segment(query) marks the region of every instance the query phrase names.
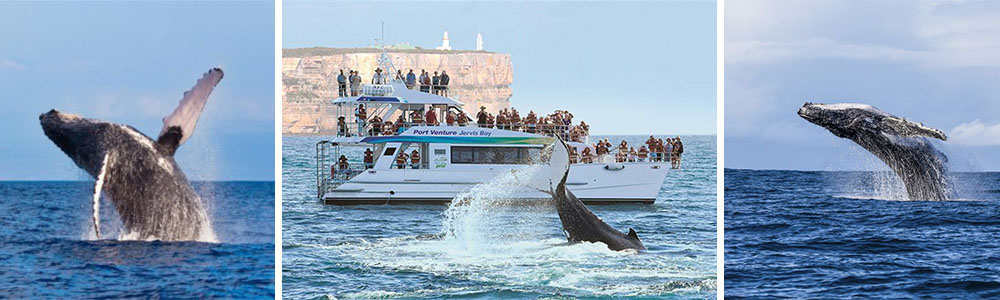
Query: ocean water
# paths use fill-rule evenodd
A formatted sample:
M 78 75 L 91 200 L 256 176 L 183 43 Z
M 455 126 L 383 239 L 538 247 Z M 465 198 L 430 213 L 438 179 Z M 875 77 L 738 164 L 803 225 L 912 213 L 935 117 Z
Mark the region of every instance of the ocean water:
M 101 240 L 94 239 L 92 208 L 93 181 L 72 182 L 0 182 L 0 255 L 0 298 L 184 298 L 274 298 L 274 182 L 196 182 L 191 185 L 209 205 L 209 213 L 219 243 L 191 242 L 134 241 L 117 240 L 121 226 L 109 200 L 101 200 Z
M 953 178 L 958 201 L 908 201 L 897 178 L 891 172 L 838 172 L 760 171 L 725 169 L 725 297 L 736 299 L 817 298 L 825 299 L 863 298 L 934 298 L 947 299 L 1000 298 L 1000 173 L 955 173 Z
M 283 216 L 282 267 L 283 297 L 290 299 L 416 298 L 481 298 L 485 299 L 554 298 L 567 297 L 640 299 L 645 298 L 692 299 L 716 298 L 716 136 L 681 136 L 685 143 L 684 169 L 669 174 L 655 204 L 591 206 L 592 210 L 610 225 L 620 230 L 633 227 L 649 250 L 641 253 L 609 251 L 604 244 L 587 243 L 567 244 L 556 210 L 548 205 L 528 206 L 504 205 L 505 189 L 512 183 L 503 176 L 464 195 L 471 205 L 451 209 L 444 205 L 391 205 L 333 206 L 321 204 L 316 197 L 314 170 L 315 143 L 321 137 L 283 137 Z M 647 136 L 609 137 L 616 144 L 623 138 L 640 144 Z

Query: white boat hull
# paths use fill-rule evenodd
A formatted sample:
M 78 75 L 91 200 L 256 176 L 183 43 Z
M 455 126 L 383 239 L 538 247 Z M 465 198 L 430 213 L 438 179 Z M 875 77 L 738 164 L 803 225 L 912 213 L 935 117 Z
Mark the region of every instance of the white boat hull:
M 369 170 L 358 175 L 324 194 L 322 198 L 324 203 L 341 205 L 350 204 L 393 204 L 416 203 L 439 204 L 449 203 L 456 195 L 469 190 L 476 185 L 490 180 L 501 174 L 525 166 L 497 166 L 475 170 L 451 170 L 413 169 Z M 624 169 L 606 168 L 607 164 L 573 164 L 566 185 L 579 199 L 588 204 L 641 203 L 653 203 L 657 196 L 670 169 L 669 163 L 650 163 L 623 163 Z M 552 199 L 550 195 L 525 187 L 516 187 L 507 197 L 527 200 Z

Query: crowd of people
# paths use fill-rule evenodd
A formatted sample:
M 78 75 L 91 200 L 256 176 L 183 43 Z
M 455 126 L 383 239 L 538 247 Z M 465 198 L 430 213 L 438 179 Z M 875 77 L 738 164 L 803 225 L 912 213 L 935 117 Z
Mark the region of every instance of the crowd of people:
M 417 89 L 422 92 L 430 93 L 443 96 L 448 96 L 448 87 L 450 83 L 450 77 L 445 70 L 439 71 L 434 71 L 432 75 L 422 68 L 421 73 L 418 77 L 411 68 L 408 73 L 404 75 L 401 70 L 398 70 L 394 77 L 389 74 L 383 73 L 382 68 L 376 68 L 372 77 L 371 84 L 389 84 L 390 79 L 396 79 L 404 82 L 407 88 L 413 90 Z M 343 69 L 337 77 L 338 87 L 338 97 L 359 96 L 361 91 L 362 78 L 356 70 L 349 70 L 346 76 Z
M 611 144 L 607 138 L 600 140 L 589 147 L 585 147 L 582 151 L 578 151 L 576 147 L 571 147 L 570 152 L 570 163 L 594 163 L 600 156 L 613 154 L 616 162 L 670 162 L 672 169 L 679 169 L 681 166 L 681 158 L 684 150 L 683 143 L 679 137 L 663 139 L 658 139 L 650 136 L 645 143 L 645 145 L 641 145 L 638 150 L 633 146 L 629 146 L 626 140 L 622 140 L 617 147 Z
M 567 111 L 561 110 L 557 110 L 551 114 L 539 116 L 534 111 L 530 111 L 526 116 L 522 118 L 516 108 L 506 109 L 502 109 L 495 115 L 486 111 L 486 107 L 482 106 L 476 116 L 476 122 L 479 127 L 494 128 L 531 133 L 535 133 L 558 136 L 565 140 L 581 142 L 583 138 L 589 135 L 589 125 L 582 121 L 577 125 L 573 125 L 573 114 Z

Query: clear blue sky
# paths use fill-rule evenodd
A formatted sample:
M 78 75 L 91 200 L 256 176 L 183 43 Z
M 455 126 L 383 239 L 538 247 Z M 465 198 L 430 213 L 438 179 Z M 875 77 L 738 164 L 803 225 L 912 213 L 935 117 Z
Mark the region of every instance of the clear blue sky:
M 448 3 L 330 3 L 285 1 L 283 8 L 283 48 L 318 47 L 364 47 L 373 44 L 380 33 L 380 21 L 385 21 L 387 43 L 407 42 L 425 48 L 440 46 L 442 32 L 448 30 L 452 48 L 475 50 L 475 35 L 482 32 L 485 50 L 511 54 L 514 72 L 512 105 L 522 110 L 551 111 L 557 109 L 569 109 L 579 119 L 588 122 L 594 134 L 715 134 L 716 127 L 716 3 L 711 1 L 605 3 L 510 3 L 506 2 Z
M 161 119 L 175 108 L 182 95 L 205 72 L 214 66 L 224 68 L 225 76 L 211 97 L 192 138 L 178 149 L 176 159 L 191 180 L 274 180 L 274 4 L 266 2 L 238 3 L 17 3 L 0 2 L 0 101 L 3 105 L 0 115 L 0 180 L 92 180 L 44 136 L 38 121 L 39 114 L 54 108 L 88 117 L 128 124 L 155 138 L 162 126 Z
M 837 138 L 827 131 L 798 117 L 796 111 L 805 102 L 859 102 L 871 104 L 885 111 L 944 131 L 949 136 L 948 142 L 934 142 L 949 156 L 951 169 L 962 171 L 1000 171 L 1000 3 L 973 1 L 771 1 L 727 2 L 725 10 L 725 163 L 727 168 L 827 170 L 858 170 L 887 169 L 870 154 L 848 140 Z

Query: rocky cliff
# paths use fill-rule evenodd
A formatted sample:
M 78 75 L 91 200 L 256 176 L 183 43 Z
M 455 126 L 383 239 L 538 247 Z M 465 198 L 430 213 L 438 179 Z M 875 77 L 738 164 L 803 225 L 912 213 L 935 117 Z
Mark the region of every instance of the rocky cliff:
M 283 89 L 282 106 L 282 126 L 284 134 L 329 134 L 335 132 L 335 121 L 332 117 L 334 108 L 329 101 L 337 96 L 336 78 L 340 70 L 356 69 L 365 81 L 370 81 L 382 50 L 370 48 L 350 49 L 328 48 L 283 49 L 282 66 Z M 430 73 L 446 70 L 451 78 L 450 96 L 464 103 L 467 111 L 475 111 L 481 106 L 486 106 L 490 112 L 508 107 L 512 92 L 513 73 L 510 55 L 483 51 L 446 51 L 417 49 L 413 50 L 392 50 L 388 52 L 395 67 L 402 70 L 404 74 L 411 68 L 418 76 L 422 68 Z

